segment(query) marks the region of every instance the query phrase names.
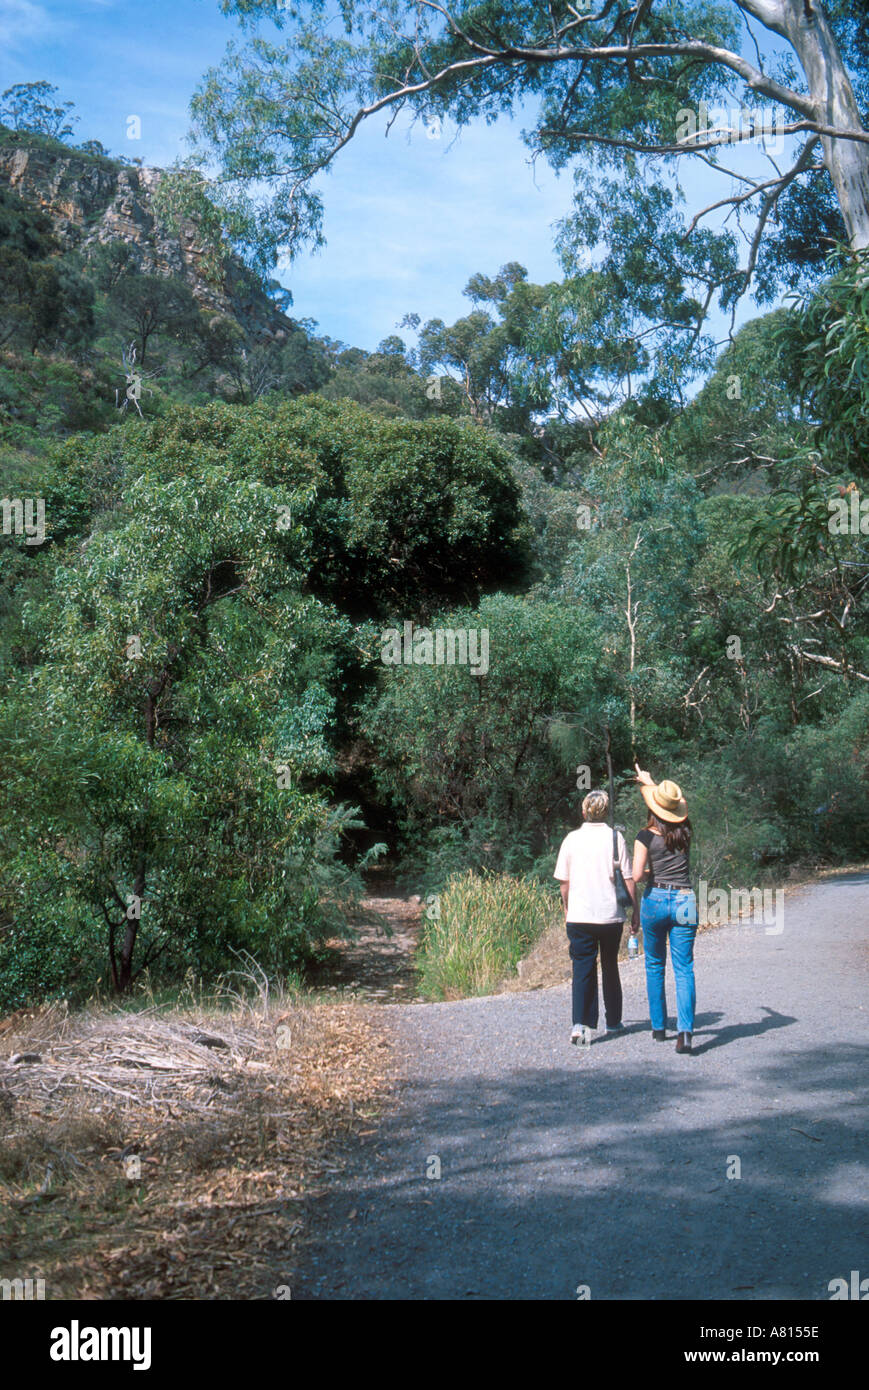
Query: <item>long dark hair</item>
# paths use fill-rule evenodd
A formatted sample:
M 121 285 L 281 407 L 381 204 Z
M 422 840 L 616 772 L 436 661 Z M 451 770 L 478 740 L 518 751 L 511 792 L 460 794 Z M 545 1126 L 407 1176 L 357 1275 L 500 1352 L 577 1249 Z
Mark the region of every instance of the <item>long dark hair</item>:
M 649 809 L 648 824 L 646 828 L 664 838 L 668 852 L 679 852 L 687 854 L 690 848 L 692 833 L 691 823 L 689 817 L 678 823 L 662 821 Z

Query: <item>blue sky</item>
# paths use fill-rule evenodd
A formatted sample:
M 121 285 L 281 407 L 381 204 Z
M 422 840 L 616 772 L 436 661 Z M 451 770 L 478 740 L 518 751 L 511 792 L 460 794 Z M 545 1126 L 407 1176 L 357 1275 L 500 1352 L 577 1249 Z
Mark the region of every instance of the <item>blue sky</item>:
M 431 139 L 423 127 L 396 128 L 384 139 L 385 123 L 364 125 L 324 179 L 326 249 L 302 256 L 279 277 L 292 289 L 296 316 L 314 318 L 327 335 L 369 349 L 392 332 L 405 312 L 452 321 L 471 307 L 460 291 L 473 272 L 494 273 L 505 261 L 520 261 L 537 282 L 559 277 L 559 267 L 552 249 L 553 224 L 571 208 L 571 175 L 557 176 L 541 161 L 532 169 L 516 123 L 504 120 L 492 127 L 476 126 L 459 134 L 446 125 L 439 139 Z M 141 156 L 146 164 L 164 166 L 185 150 L 189 98 L 206 68 L 221 59 L 227 40 L 238 32 L 236 21 L 224 17 L 213 0 L 0 0 L 0 90 L 17 82 L 47 79 L 74 103 L 80 118 L 74 140 L 97 138 L 111 151 Z M 690 186 L 692 195 L 706 203 L 724 191 L 711 173 Z M 127 139 L 127 117 L 141 117 L 141 140 Z

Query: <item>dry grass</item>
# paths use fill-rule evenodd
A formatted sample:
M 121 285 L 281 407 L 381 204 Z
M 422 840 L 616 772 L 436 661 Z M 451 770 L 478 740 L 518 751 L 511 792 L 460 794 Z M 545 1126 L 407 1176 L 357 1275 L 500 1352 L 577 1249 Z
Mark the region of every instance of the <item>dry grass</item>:
M 292 1285 L 293 1261 L 309 1202 L 340 1164 L 340 1149 L 350 1135 L 369 1129 L 391 1093 L 392 1057 L 375 1010 L 344 1004 L 266 1006 L 256 1010 L 122 1013 L 98 1010 L 70 1016 L 58 1005 L 0 1020 L 0 1169 L 2 1278 L 44 1278 L 47 1298 L 226 1299 L 268 1297 L 277 1285 Z
M 529 953 L 518 962 L 517 972 L 503 980 L 498 988 L 498 993 L 533 990 L 570 982 L 572 967 L 568 952 L 568 941 L 562 917 L 547 928 Z

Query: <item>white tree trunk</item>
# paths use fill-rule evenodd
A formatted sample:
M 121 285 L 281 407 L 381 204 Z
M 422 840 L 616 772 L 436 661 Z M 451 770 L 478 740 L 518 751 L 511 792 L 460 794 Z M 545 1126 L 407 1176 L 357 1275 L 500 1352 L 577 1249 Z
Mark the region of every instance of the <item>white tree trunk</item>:
M 818 0 L 778 0 L 776 22 L 770 25 L 785 36 L 793 46 L 805 74 L 811 96 L 816 108 L 816 119 L 824 125 L 853 130 L 864 130 L 859 109 L 838 45 Z M 833 181 L 851 245 L 854 250 L 869 247 L 869 144 L 823 136 L 824 161 Z

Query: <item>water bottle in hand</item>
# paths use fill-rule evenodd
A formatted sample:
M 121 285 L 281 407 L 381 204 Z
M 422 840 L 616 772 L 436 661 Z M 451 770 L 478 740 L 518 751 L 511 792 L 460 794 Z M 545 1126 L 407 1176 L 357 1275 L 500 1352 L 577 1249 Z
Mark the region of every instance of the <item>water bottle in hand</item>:
M 628 959 L 636 959 L 639 953 L 638 944 L 638 939 L 635 933 L 632 931 L 628 939 Z

